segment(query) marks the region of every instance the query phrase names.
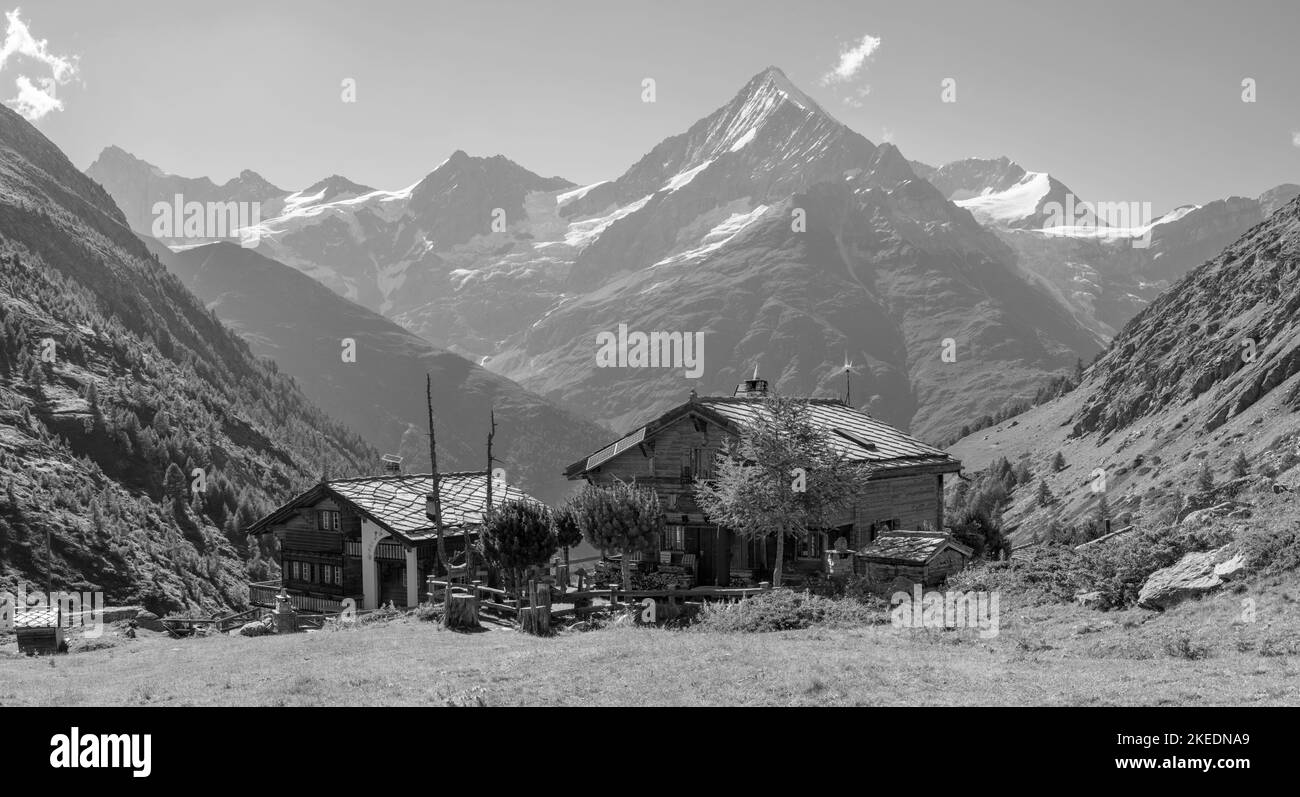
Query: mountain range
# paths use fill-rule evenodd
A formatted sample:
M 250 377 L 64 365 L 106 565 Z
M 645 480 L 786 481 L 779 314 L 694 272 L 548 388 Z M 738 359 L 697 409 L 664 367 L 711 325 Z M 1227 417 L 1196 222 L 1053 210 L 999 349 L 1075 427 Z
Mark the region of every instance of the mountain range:
M 477 158 L 458 151 L 407 189 L 372 191 L 339 178 L 269 198 L 258 230 L 259 253 L 297 269 L 414 333 L 610 427 L 624 427 L 680 401 L 689 391 L 726 392 L 757 364 L 779 390 L 810 395 L 843 395 L 845 358 L 854 361 L 853 402 L 923 437 L 949 436 L 970 419 L 996 410 L 1099 351 L 1103 342 L 1044 281 L 1018 267 L 1016 251 L 933 185 L 891 144 L 875 145 L 834 118 L 773 66 L 755 75 L 729 102 L 658 145 L 616 179 L 579 188 L 560 178 L 544 178 L 500 156 Z M 681 371 L 595 368 L 596 337 L 622 324 L 633 330 L 705 334 L 704 376 L 687 380 Z M 88 170 L 133 217 L 181 184 L 148 164 L 108 149 Z M 151 182 L 159 189 L 142 197 L 137 187 Z
M 915 162 L 910 164 L 951 200 L 970 211 L 1014 250 L 1021 270 L 1053 293 L 1085 327 L 1108 340 L 1132 317 L 1184 275 L 1206 261 L 1300 193 L 1300 185 L 1284 183 L 1255 198 L 1231 196 L 1201 205 L 1183 205 L 1158 217 L 1141 219 L 1142 203 L 1133 198 L 1123 202 L 1130 216 L 1128 226 L 1118 227 L 1104 218 L 1092 218 L 1092 227 L 1063 227 L 1053 215 L 1071 203 L 1081 206 L 1088 198 L 1080 197 L 1051 173 L 1029 171 L 1005 157 L 995 159 L 968 158 L 936 168 Z

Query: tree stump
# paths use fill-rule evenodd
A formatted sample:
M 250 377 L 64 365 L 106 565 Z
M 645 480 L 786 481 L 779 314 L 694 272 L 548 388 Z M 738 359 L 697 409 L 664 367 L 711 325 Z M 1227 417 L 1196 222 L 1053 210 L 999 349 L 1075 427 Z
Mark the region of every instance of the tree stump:
M 543 606 L 521 608 L 519 613 L 520 627 L 524 632 L 539 636 L 546 636 L 550 634 L 550 608 Z
M 551 596 L 549 584 L 530 581 L 527 586 L 528 603 L 526 607 L 521 605 L 519 612 L 519 618 L 521 630 L 539 636 L 549 635 L 551 631 Z
M 475 595 L 467 594 L 454 594 L 446 604 L 446 627 L 456 629 L 471 629 L 480 627 L 478 599 Z

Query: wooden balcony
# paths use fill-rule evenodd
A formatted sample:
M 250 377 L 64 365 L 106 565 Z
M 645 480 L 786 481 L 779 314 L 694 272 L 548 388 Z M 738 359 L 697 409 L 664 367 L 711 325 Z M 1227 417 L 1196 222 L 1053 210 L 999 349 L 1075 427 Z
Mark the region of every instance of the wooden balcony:
M 384 560 L 397 561 L 405 561 L 405 548 L 399 543 L 388 541 L 379 541 L 375 551 L 375 558 Z M 344 551 L 345 555 L 359 558 L 362 553 L 360 540 L 345 540 L 344 545 Z

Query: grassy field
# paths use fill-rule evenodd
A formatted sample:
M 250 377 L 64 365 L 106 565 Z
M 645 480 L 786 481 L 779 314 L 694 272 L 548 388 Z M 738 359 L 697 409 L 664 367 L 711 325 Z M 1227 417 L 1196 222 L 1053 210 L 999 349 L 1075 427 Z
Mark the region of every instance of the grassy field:
M 136 640 L 109 635 L 69 655 L 44 660 L 18 656 L 11 636 L 0 644 L 0 705 L 592 705 L 1271 705 L 1300 704 L 1300 593 L 1293 580 L 1276 579 L 1158 614 L 1137 610 L 1105 613 L 1074 607 L 1002 608 L 1000 635 L 983 641 L 973 630 L 949 631 L 895 629 L 889 625 L 752 634 L 707 633 L 621 626 L 538 639 L 503 628 L 461 635 L 409 616 L 345 630 L 260 638 L 220 637 L 180 640 L 143 631 Z M 1242 601 L 1255 600 L 1256 620 L 1242 622 Z

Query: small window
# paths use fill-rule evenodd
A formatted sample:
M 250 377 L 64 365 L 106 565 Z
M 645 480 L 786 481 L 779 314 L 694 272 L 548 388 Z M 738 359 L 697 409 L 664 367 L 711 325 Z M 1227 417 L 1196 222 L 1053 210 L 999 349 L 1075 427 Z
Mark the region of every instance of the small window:
M 340 512 L 336 510 L 318 510 L 318 530 L 333 531 L 338 531 L 340 528 Z
M 685 530 L 684 526 L 678 525 L 667 525 L 662 537 L 661 550 L 680 551 L 685 550 Z
M 799 540 L 797 547 L 797 556 L 800 558 L 819 558 L 825 553 L 825 535 L 817 532 L 812 532 L 806 538 Z
M 297 561 L 291 561 L 291 580 L 301 580 L 301 563 Z
M 334 576 L 335 580 L 334 583 L 339 586 L 342 586 L 343 582 L 342 567 L 340 566 L 334 566 Z
M 687 479 L 714 479 L 714 472 L 715 450 L 708 448 L 692 448 L 688 462 L 683 468 L 683 476 Z

